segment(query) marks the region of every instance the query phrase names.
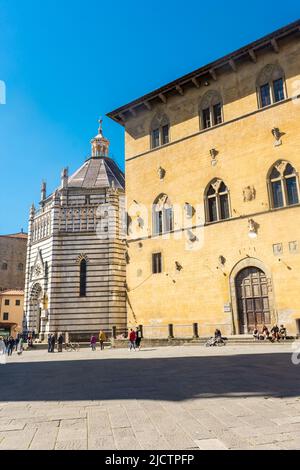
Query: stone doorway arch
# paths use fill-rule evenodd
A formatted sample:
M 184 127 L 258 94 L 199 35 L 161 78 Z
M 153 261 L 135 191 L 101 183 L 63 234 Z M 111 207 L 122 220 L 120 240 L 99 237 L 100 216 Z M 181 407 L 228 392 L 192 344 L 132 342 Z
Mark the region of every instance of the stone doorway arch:
M 271 273 L 267 266 L 259 260 L 255 258 L 247 257 L 236 264 L 232 270 L 230 276 L 230 290 L 232 306 L 233 322 L 233 328 L 234 334 L 246 334 L 252 331 L 255 324 L 259 327 L 265 322 L 269 326 L 276 321 L 274 309 L 274 303 L 273 286 Z
M 43 291 L 41 286 L 39 283 L 35 283 L 32 287 L 31 290 L 29 302 L 30 306 L 29 318 L 29 322 L 28 326 L 30 330 L 34 330 L 39 335 L 41 328 L 41 315 L 43 300 Z

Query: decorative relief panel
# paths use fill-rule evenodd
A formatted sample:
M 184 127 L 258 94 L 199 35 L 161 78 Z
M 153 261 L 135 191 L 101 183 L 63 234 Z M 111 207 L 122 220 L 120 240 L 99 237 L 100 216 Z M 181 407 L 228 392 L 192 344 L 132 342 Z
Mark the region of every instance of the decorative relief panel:
M 254 187 L 249 185 L 250 186 L 246 186 L 243 190 L 243 198 L 244 202 L 248 202 L 254 200 L 256 196 L 256 191 Z
M 299 253 L 299 245 L 298 241 L 290 241 L 289 244 L 289 251 L 292 255 L 293 254 Z
M 275 256 L 279 256 L 282 255 L 283 251 L 283 247 L 282 243 L 276 243 L 278 244 L 273 244 L 273 253 Z

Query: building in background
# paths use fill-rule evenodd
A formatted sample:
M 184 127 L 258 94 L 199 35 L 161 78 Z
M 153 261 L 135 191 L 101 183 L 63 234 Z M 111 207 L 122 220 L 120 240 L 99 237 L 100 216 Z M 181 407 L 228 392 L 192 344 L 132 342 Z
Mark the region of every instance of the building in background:
M 299 193 L 300 149 L 300 21 L 279 30 L 168 84 L 108 114 L 113 119 L 126 128 L 126 193 L 131 222 L 129 233 L 129 263 L 127 269 L 128 323 L 158 326 L 174 323 L 175 329 L 198 321 L 200 335 L 211 334 L 217 326 L 225 334 L 248 333 L 258 326 L 284 323 L 291 335 L 300 331 L 300 216 Z
M 0 235 L 0 291 L 7 289 L 24 289 L 25 283 L 26 249 L 27 251 L 27 234 L 21 232 L 16 234 L 4 235 Z
M 126 325 L 125 272 L 125 236 L 122 232 L 121 215 L 124 211 L 124 195 L 125 185 L 123 173 L 109 156 L 109 141 L 103 136 L 101 124 L 98 133 L 91 142 L 92 154 L 74 174 L 69 177 L 67 169 L 62 171 L 60 187 L 50 195 L 46 195 L 46 184 L 42 183 L 41 198 L 39 209 L 32 206 L 30 212 L 26 274 L 25 307 L 27 330 L 34 331 L 42 338 L 49 333 L 61 332 L 69 334 L 69 338 L 79 340 L 89 339 L 91 334 L 97 332 L 101 329 L 109 333 L 113 325 L 123 331 Z
M 5 290 L 0 292 L 0 336 L 11 336 L 16 337 L 18 333 L 21 333 L 23 328 L 24 300 L 24 290 Z

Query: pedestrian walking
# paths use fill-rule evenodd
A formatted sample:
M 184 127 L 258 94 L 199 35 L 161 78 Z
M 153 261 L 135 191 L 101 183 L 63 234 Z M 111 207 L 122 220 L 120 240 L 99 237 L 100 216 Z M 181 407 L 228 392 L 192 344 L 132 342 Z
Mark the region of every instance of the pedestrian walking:
M 2 365 L 6 364 L 6 346 L 2 336 L 0 338 L 0 364 L 2 364 Z
M 136 350 L 136 342 L 135 344 L 136 338 L 136 334 L 134 330 L 132 329 L 130 329 L 129 338 L 129 349 L 131 352 L 132 348 L 135 352 Z
M 54 353 L 55 346 L 56 342 L 56 339 L 54 334 L 52 334 L 51 339 L 51 352 Z
M 52 352 L 51 351 L 51 342 L 52 336 L 50 332 L 48 335 L 48 353 Z
M 138 326 L 136 329 L 136 337 L 135 342 L 136 346 L 138 349 L 139 351 L 141 348 L 142 332 L 140 328 Z
M 23 338 L 21 337 L 20 336 L 17 347 L 16 351 L 17 349 L 17 354 L 20 355 L 22 354 L 23 350 Z
M 58 338 L 58 352 L 62 352 L 63 344 L 64 339 L 62 334 L 61 332 Z
M 104 350 L 104 343 L 106 340 L 106 335 L 104 331 L 102 330 L 100 330 L 99 334 L 100 350 Z
M 8 342 L 8 356 L 11 356 L 15 345 L 15 341 L 13 337 L 11 335 Z
M 90 340 L 90 344 L 93 352 L 94 351 L 96 350 L 96 342 L 97 340 L 95 335 L 92 335 Z

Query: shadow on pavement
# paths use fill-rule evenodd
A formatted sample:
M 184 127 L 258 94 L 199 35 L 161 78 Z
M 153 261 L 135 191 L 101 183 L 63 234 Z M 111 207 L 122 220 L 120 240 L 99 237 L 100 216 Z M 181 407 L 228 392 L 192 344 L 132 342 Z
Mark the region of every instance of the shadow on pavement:
M 290 353 L 280 353 L 272 354 L 264 353 L 262 354 L 245 354 L 230 356 L 188 357 L 176 358 L 149 358 L 74 360 L 14 363 L 10 363 L 5 366 L 0 366 L 0 401 L 50 401 L 127 399 L 179 401 L 199 397 L 224 397 L 241 396 L 291 397 L 300 395 L 300 366 L 292 365 Z

